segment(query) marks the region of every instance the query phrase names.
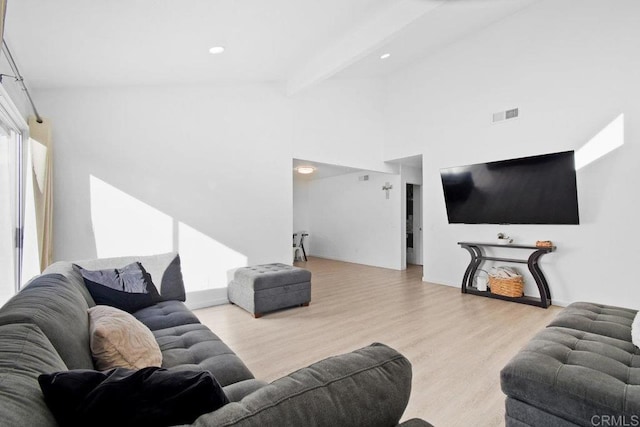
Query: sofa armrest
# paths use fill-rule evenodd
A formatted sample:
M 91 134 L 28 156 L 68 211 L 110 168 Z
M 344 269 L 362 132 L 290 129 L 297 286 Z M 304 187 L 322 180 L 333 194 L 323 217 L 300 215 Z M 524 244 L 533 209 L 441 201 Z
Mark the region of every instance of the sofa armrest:
M 415 418 L 408 420 L 398 425 L 400 426 L 397 427 L 434 427 L 433 425 L 421 419 L 420 419 Z
M 328 358 L 286 376 L 248 395 L 239 402 L 231 403 L 214 412 L 203 415 L 195 421 L 194 426 L 302 426 L 393 426 L 397 425 L 406 407 L 410 395 L 412 374 L 410 362 L 395 350 L 382 344 L 376 343 L 350 353 Z

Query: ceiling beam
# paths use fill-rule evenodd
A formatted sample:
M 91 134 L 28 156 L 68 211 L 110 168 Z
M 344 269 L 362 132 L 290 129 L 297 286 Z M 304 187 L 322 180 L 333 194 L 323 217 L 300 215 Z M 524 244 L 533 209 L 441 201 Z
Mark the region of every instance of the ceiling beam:
M 334 75 L 382 46 L 395 35 L 419 18 L 443 4 L 447 0 L 395 0 L 392 5 L 379 11 L 370 18 L 366 20 L 345 35 L 310 57 L 308 61 L 293 73 L 287 82 L 287 94 L 291 96 Z

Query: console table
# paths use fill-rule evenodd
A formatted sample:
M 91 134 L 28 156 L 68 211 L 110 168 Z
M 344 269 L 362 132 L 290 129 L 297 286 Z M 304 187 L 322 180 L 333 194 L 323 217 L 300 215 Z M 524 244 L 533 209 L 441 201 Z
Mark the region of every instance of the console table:
M 464 274 L 461 289 L 461 293 L 466 293 L 542 307 L 547 309 L 551 304 L 551 297 L 547 281 L 537 261 L 546 253 L 553 252 L 556 248 L 555 246 L 547 247 L 542 247 L 510 244 L 506 245 L 494 243 L 458 242 L 459 245 L 470 253 L 471 257 L 471 261 Z M 498 261 L 527 264 L 528 268 L 532 275 L 537 285 L 540 294 L 540 298 L 528 296 L 518 297 L 510 297 L 491 293 L 490 291 L 480 291 L 473 286 L 473 281 L 478 269 L 484 261 Z M 482 250 L 486 247 L 497 247 L 505 249 L 533 250 L 527 259 L 486 256 Z

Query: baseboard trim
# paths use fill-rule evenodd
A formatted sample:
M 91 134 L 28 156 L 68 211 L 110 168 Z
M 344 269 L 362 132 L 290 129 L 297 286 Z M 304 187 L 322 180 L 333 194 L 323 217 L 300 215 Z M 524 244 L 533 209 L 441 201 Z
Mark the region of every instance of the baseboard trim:
M 427 279 L 427 278 L 423 276 L 422 278 L 422 282 L 435 285 L 452 287 L 459 288 L 460 288 L 460 284 L 456 284 L 444 283 L 440 281 L 436 282 L 437 281 L 431 281 Z
M 334 257 L 322 255 L 308 254 L 307 253 L 307 257 L 312 257 L 336 261 L 353 264 L 363 265 L 372 267 L 383 268 L 391 270 L 402 271 L 402 268 L 389 266 L 366 263 L 350 260 Z
M 218 289 L 198 291 L 191 292 L 187 292 L 185 305 L 191 310 L 226 304 L 229 302 L 227 296 L 227 288 L 222 289 Z
M 457 285 L 428 281 L 424 276 L 422 278 L 422 282 L 430 284 L 460 288 L 460 285 L 455 284 Z M 558 300 L 554 300 L 552 297 L 552 305 L 555 306 L 562 307 L 566 307 L 572 303 L 570 302 L 562 301 Z

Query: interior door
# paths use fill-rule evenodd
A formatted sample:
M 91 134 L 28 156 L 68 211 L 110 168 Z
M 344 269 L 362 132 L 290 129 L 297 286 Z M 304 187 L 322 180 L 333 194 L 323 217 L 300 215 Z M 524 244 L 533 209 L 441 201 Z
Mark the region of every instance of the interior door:
M 414 246 L 415 240 L 414 227 L 415 223 L 414 218 L 414 184 L 406 184 L 406 264 L 415 264 L 415 253 Z
M 419 185 L 413 185 L 413 253 L 412 264 L 423 265 L 423 250 L 422 213 L 422 187 Z

